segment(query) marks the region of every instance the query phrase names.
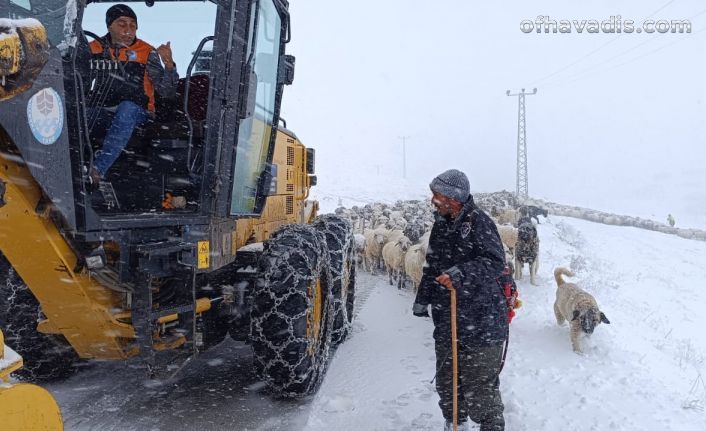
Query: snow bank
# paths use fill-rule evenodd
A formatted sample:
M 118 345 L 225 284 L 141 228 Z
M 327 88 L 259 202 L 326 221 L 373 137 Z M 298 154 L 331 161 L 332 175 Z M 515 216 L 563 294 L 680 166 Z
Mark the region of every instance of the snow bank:
M 648 219 L 623 215 L 619 215 L 575 206 L 571 206 L 545 201 L 538 199 L 529 199 L 524 203 L 547 208 L 550 214 L 572 217 L 604 224 L 622 226 L 628 226 L 675 235 L 687 239 L 706 241 L 706 231 L 693 228 L 679 228 L 673 227 Z
M 540 241 L 539 286 L 530 286 L 526 279 L 518 283 L 523 305 L 511 326 L 510 346 L 501 384 L 508 430 L 651 430 L 698 431 L 706 429 L 706 386 L 702 377 L 705 371 L 706 339 L 701 316 L 706 297 L 704 288 L 706 244 L 630 227 L 604 225 L 555 215 L 538 226 Z M 312 403 L 305 431 L 331 430 L 441 430 L 443 423 L 432 379 L 435 369 L 431 320 L 411 316 L 412 293 L 388 286 L 384 277 L 375 277 L 361 271 L 359 281 L 362 292 L 369 291 L 359 309 L 353 336 L 337 350 L 324 384 Z M 571 349 L 568 326 L 557 326 L 552 310 L 556 287 L 552 272 L 556 266 L 569 266 L 577 275 L 567 279 L 577 283 L 593 295 L 612 324 L 599 326 L 591 338 L 583 342 L 585 354 L 577 355 Z

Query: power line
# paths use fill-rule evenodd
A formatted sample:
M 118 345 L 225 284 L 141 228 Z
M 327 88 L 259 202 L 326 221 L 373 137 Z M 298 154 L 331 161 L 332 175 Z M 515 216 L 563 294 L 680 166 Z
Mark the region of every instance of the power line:
M 670 1 L 669 1 L 661 7 L 655 11 L 651 14 L 644 18 L 650 18 L 664 9 L 676 0 L 672 0 Z
M 706 27 L 685 35 L 678 39 L 673 40 L 664 45 L 620 63 L 614 64 L 609 67 L 597 72 L 597 74 L 604 73 L 634 62 L 658 52 L 670 46 L 688 39 L 701 32 L 706 31 Z M 590 78 L 596 74 L 585 76 L 585 73 L 581 73 L 562 81 L 558 81 L 544 86 L 544 89 L 557 87 Z
M 653 54 L 666 48 L 670 46 L 683 41 L 689 37 L 702 32 L 706 30 L 706 27 L 701 29 L 684 36 L 678 39 L 672 41 L 662 46 L 643 54 L 622 63 L 617 64 L 604 71 L 609 71 L 614 69 L 636 61 Z
M 571 67 L 579 63 L 602 49 L 606 46 L 612 43 L 617 40 L 620 36 L 617 36 L 590 52 L 573 62 L 568 64 L 552 73 L 549 74 L 541 78 L 530 83 L 529 85 L 535 85 L 566 70 Z
M 661 34 L 655 34 L 650 38 L 631 47 L 624 51 L 601 62 L 589 67 L 578 73 L 563 80 L 554 81 L 544 85 L 543 88 L 548 88 L 557 86 L 565 83 L 574 82 L 581 79 L 582 76 L 607 64 L 633 51 L 658 38 Z M 706 8 L 688 18 L 689 21 L 705 13 L 706 13 Z M 700 29 L 699 31 L 690 33 L 677 40 L 681 40 L 701 31 Z M 605 70 L 613 70 L 612 66 Z M 632 61 L 628 61 L 620 64 L 626 64 Z M 670 43 L 664 47 L 671 45 Z
M 620 38 L 620 35 L 618 35 L 574 61 L 541 78 L 536 80 L 528 85 L 535 85 L 564 71 L 581 62 L 587 58 L 593 55 Z M 670 0 L 659 8 L 644 18 L 645 19 L 651 18 L 653 16 L 666 8 L 670 5 L 677 0 Z
M 573 81 L 579 77 L 615 60 L 630 52 L 631 52 L 640 47 L 655 39 L 659 35 L 654 35 L 653 37 L 642 42 L 618 54 L 592 66 L 574 75 L 567 78 L 568 80 Z M 548 87 L 552 85 L 552 82 L 544 86 Z

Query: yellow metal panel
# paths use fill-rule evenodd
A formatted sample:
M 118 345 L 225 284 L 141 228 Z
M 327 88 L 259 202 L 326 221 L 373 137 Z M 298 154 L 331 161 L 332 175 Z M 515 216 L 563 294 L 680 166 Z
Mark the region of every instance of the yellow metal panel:
M 116 321 L 112 311 L 122 309 L 123 295 L 99 284 L 88 276 L 86 272 L 74 273 L 78 259 L 46 212 L 38 215 L 36 210 L 41 197 L 41 192 L 26 167 L 0 156 L 0 181 L 4 182 L 6 187 L 4 198 L 6 204 L 0 208 L 0 249 L 41 304 L 42 310 L 51 324 L 45 324 L 46 328 L 58 329 L 82 358 L 120 359 L 128 357 L 127 346 L 134 334 L 133 326 Z
M 179 335 L 166 340 L 158 339 L 154 339 L 153 346 L 154 350 L 158 351 L 162 351 L 175 349 L 185 344 L 186 342 L 186 338 L 183 334 L 179 334 Z
M 4 76 L 16 74 L 19 70 L 20 66 L 21 50 L 21 41 L 19 35 L 15 32 L 4 35 L 4 38 L 0 38 L 0 52 L 2 55 L 0 63 L 0 75 L 4 75 Z
M 39 332 L 46 334 L 61 334 L 61 330 L 52 324 L 54 323 L 46 318 L 38 323 L 38 327 L 37 328 Z
M 196 300 L 196 309 L 195 313 L 200 314 L 211 309 L 212 304 L 210 298 L 200 298 Z M 168 323 L 169 322 L 178 320 L 178 314 L 172 314 L 160 317 L 157 321 L 160 324 Z
M 241 219 L 236 222 L 236 228 L 231 234 L 231 253 L 235 254 L 238 249 L 252 242 L 263 242 L 279 227 L 284 224 L 300 223 L 304 222 L 310 223 L 316 213 L 315 206 L 310 203 L 305 210 L 305 202 L 308 196 L 309 186 L 306 171 L 306 148 L 293 136 L 280 130 L 277 134 L 272 162 L 278 165 L 277 174 L 277 189 L 274 195 L 268 196 L 260 218 L 252 219 Z M 287 196 L 293 197 L 293 214 L 287 214 Z M 287 165 L 288 155 L 294 154 L 293 165 Z M 199 253 L 199 269 L 203 269 L 202 264 L 201 253 Z
M 0 387 L 0 428 L 4 431 L 58 431 L 63 430 L 63 423 L 60 410 L 56 402 L 48 391 L 38 386 L 27 384 L 19 384 L 6 387 Z
M 11 80 L 6 79 L 0 82 L 0 101 L 11 98 L 25 91 L 31 87 L 49 58 L 49 43 L 45 29 L 38 21 L 30 20 L 10 20 L 10 25 L 16 32 L 4 33 L 0 41 L 0 76 L 14 75 Z
M 205 269 L 209 268 L 210 264 L 210 244 L 207 240 L 205 241 L 198 241 L 198 266 L 197 264 L 198 269 Z
M 1 386 L 3 381 L 8 381 L 10 374 L 23 366 L 23 361 L 21 356 L 4 344 L 4 336 L 2 331 L 0 329 L 0 384 Z

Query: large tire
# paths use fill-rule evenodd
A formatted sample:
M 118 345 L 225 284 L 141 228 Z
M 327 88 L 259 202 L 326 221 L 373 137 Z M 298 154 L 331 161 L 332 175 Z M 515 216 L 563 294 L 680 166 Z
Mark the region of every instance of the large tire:
M 325 235 L 328 248 L 329 263 L 332 278 L 330 284 L 334 309 L 334 319 L 332 335 L 332 342 L 334 347 L 344 341 L 350 332 L 352 324 L 355 295 L 355 252 L 352 228 L 347 220 L 335 215 L 325 214 L 316 219 L 313 226 Z
M 324 236 L 308 225 L 288 225 L 281 228 L 267 241 L 258 265 L 261 276 L 254 289 L 251 311 L 250 335 L 254 353 L 255 368 L 275 395 L 292 398 L 310 395 L 318 389 L 327 368 L 333 320 L 333 309 L 329 288 L 330 272 L 326 261 L 327 251 Z
M 62 336 L 56 335 L 43 334 L 37 330 L 37 324 L 43 317 L 39 303 L 4 256 L 0 253 L 0 326 L 5 336 L 5 343 L 23 357 L 24 367 L 18 370 L 14 374 L 19 380 L 41 382 L 59 380 L 71 375 L 77 370 L 73 366 L 78 357 L 74 350 Z

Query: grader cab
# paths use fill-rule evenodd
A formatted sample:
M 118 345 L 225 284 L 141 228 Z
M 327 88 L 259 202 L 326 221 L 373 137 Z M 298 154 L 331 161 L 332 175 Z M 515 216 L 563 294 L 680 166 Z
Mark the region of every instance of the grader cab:
M 322 379 L 331 350 L 347 336 L 353 315 L 355 276 L 351 226 L 338 216 L 317 216 L 318 203 L 307 198 L 315 182 L 313 150 L 305 147 L 292 132 L 278 125 L 283 87 L 293 80 L 294 58 L 284 52 L 291 33 L 286 0 L 144 1 L 127 3 L 136 8 L 139 22 L 138 38 L 151 27 L 162 34 L 187 22 L 176 33 L 190 36 L 181 40 L 184 62 L 175 55 L 180 76 L 176 98 L 156 100 L 156 112 L 136 131 L 98 188 L 89 181 L 88 171 L 106 133 L 92 122 L 94 112 L 105 107 L 95 84 L 121 78 L 121 61 L 100 62 L 88 47 L 105 33 L 104 11 L 114 3 L 97 0 L 0 0 L 0 328 L 5 329 L 6 343 L 26 359 L 16 376 L 34 381 L 62 378 L 76 371 L 75 362 L 89 359 L 122 360 L 139 355 L 152 375 L 162 376 L 227 337 L 252 344 L 255 368 L 275 395 L 296 397 L 314 392 Z M 205 48 L 209 53 L 208 69 L 194 67 Z

